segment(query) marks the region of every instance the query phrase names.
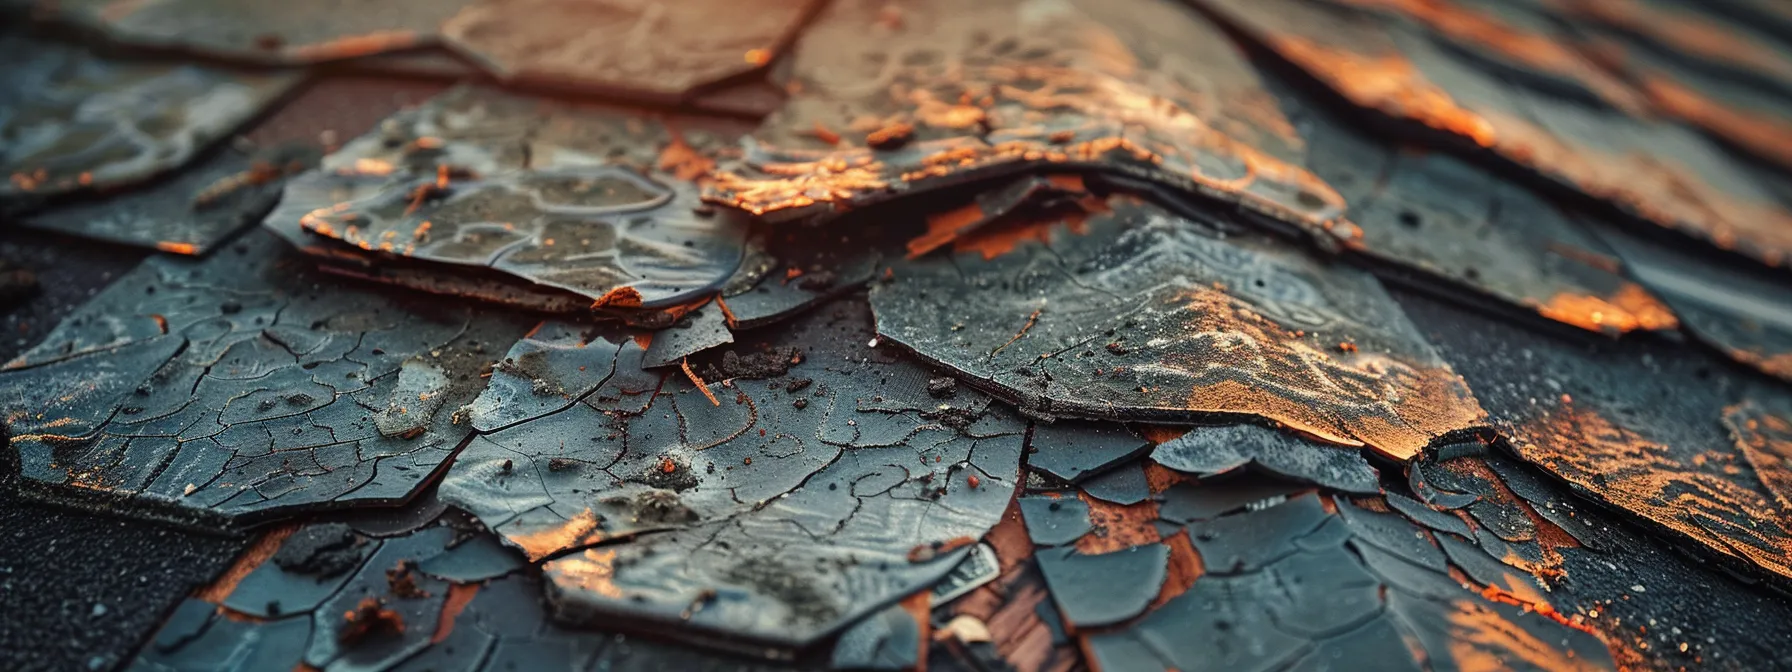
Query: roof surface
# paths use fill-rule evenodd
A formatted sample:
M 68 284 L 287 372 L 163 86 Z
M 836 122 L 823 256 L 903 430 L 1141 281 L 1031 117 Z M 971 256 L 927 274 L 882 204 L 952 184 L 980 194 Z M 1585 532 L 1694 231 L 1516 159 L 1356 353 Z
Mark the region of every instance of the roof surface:
M 1792 157 L 1792 13 L 1767 0 L 820 0 L 805 2 L 551 0 L 402 3 L 0 0 L 0 308 L 10 335 L 0 341 L 0 666 L 9 669 L 251 670 L 772 669 L 891 670 L 1778 669 L 1792 661 Z

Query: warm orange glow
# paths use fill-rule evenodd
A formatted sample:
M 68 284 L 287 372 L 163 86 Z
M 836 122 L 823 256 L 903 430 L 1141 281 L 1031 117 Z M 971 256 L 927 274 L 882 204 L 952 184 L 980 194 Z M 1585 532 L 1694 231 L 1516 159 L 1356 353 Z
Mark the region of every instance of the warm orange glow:
M 505 537 L 513 544 L 522 549 L 531 561 L 538 561 L 555 553 L 568 549 L 591 544 L 606 538 L 599 526 L 595 513 L 588 508 L 573 517 L 557 524 L 524 532 L 506 532 Z
M 1591 331 L 1621 334 L 1636 330 L 1659 331 L 1676 329 L 1679 321 L 1669 308 L 1636 283 L 1626 282 L 1610 297 L 1604 297 L 1567 293 L 1558 294 L 1536 309 L 1545 317 Z
M 1487 148 L 1495 147 L 1497 135 L 1494 125 L 1480 115 L 1458 106 L 1448 93 L 1426 80 L 1408 60 L 1397 54 L 1370 56 L 1327 47 L 1311 41 L 1291 36 L 1277 36 L 1273 47 L 1285 57 L 1322 79 L 1357 104 L 1381 110 L 1391 115 L 1413 119 L 1435 129 L 1461 136 Z
M 195 255 L 199 252 L 196 244 L 164 241 L 158 241 L 155 246 L 159 251 L 185 255 Z
M 1521 428 L 1513 443 L 1522 456 L 1611 504 L 1699 542 L 1713 552 L 1742 559 L 1783 577 L 1792 577 L 1792 533 L 1778 504 L 1766 494 L 1746 486 L 1725 472 L 1720 465 L 1735 460 L 1735 453 L 1703 455 L 1693 463 L 1685 462 L 1670 449 L 1617 424 L 1596 411 L 1562 399 L 1539 420 Z

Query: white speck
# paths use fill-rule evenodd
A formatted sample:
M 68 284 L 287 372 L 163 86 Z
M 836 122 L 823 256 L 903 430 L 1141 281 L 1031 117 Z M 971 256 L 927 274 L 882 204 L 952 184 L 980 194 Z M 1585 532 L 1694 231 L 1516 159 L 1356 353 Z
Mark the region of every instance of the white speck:
M 93 608 L 91 613 L 93 617 L 100 617 L 105 615 L 108 611 L 107 607 L 101 603 L 96 603 Z
M 1639 584 L 1630 587 L 1630 591 L 1639 593 L 1646 592 L 1645 587 Z
M 868 342 L 867 346 L 873 348 L 877 347 L 879 343 L 879 338 L 875 337 Z

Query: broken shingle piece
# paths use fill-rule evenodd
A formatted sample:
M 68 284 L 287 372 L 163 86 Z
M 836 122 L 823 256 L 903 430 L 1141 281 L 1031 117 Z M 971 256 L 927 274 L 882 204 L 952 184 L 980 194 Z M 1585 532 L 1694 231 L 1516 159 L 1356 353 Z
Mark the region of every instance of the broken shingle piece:
M 1449 309 L 1414 297 L 1403 301 L 1410 315 L 1431 334 L 1442 352 L 1476 387 L 1518 456 L 1585 495 L 1692 543 L 1714 555 L 1773 575 L 1792 576 L 1792 520 L 1753 469 L 1739 468 L 1745 457 L 1723 423 L 1727 409 L 1748 399 L 1764 405 L 1788 398 L 1783 385 L 1766 384 L 1700 350 L 1654 343 L 1620 341 L 1616 347 L 1547 337 L 1507 325 L 1481 321 L 1467 329 Z M 1476 485 L 1491 476 L 1472 473 L 1445 487 L 1448 471 L 1427 471 L 1429 482 L 1463 493 L 1477 488 L 1481 499 L 1467 508 L 1493 539 L 1527 545 L 1539 532 L 1519 501 L 1508 493 Z M 1470 466 L 1450 459 L 1436 466 L 1455 470 Z
M 1233 204 L 1305 228 L 1320 229 L 1343 211 L 1338 195 L 1291 160 L 1301 142 L 1257 78 L 1257 74 L 1219 29 L 1186 7 L 1152 0 L 1058 2 L 1045 12 L 1022 0 L 978 3 L 974 6 L 939 0 L 905 5 L 896 21 L 874 3 L 834 3 L 804 33 L 793 52 L 793 76 L 804 84 L 781 111 L 766 121 L 743 160 L 723 167 L 706 199 L 774 219 L 840 212 L 904 195 L 1019 173 L 1087 170 L 1136 177 Z
M 666 4 L 596 0 L 475 0 L 446 20 L 441 30 L 448 44 L 477 61 L 501 81 L 602 94 L 649 103 L 670 104 L 689 101 L 704 91 L 762 71 L 788 47 L 802 25 L 823 3 L 813 0 L 790 2 L 778 0 L 700 0 Z
M 25 475 L 44 496 L 62 499 L 108 498 L 129 515 L 169 518 L 206 526 L 229 526 L 298 510 L 404 500 L 447 459 L 471 431 L 452 411 L 470 402 L 485 383 L 479 376 L 497 356 L 486 350 L 515 339 L 527 323 L 499 312 L 391 296 L 295 269 L 294 260 L 272 236 L 256 235 L 232 249 L 203 260 L 152 258 L 82 307 L 37 347 L 0 372 L 0 386 L 47 391 L 48 397 L 18 396 L 7 414 Z
M 1352 493 L 1372 494 L 1380 491 L 1377 474 L 1357 449 L 1323 445 L 1297 437 L 1287 432 L 1246 424 L 1218 427 L 1198 427 L 1157 446 L 1151 454 L 1152 460 L 1168 468 L 1202 477 L 1232 472 L 1251 464 L 1282 477 Z
M 266 64 L 300 64 L 343 60 L 411 49 L 433 43 L 440 24 L 473 0 L 400 0 L 365 6 L 361 4 L 329 6 L 273 0 L 77 0 L 55 3 L 52 16 L 80 26 L 99 29 L 107 39 L 128 45 L 196 52 L 224 59 Z
M 1689 333 L 1735 360 L 1787 381 L 1792 381 L 1792 296 L 1785 274 L 1772 270 L 1748 267 L 1673 250 L 1668 245 L 1629 234 L 1606 224 L 1590 227 L 1613 248 L 1638 280 L 1674 309 Z
M 197 164 L 166 179 L 90 201 L 63 203 L 23 217 L 21 223 L 29 227 L 94 239 L 152 248 L 169 253 L 203 255 L 240 231 L 259 222 L 277 202 L 284 179 L 316 164 L 320 151 L 299 145 L 286 145 L 245 152 L 232 147 L 220 147 L 199 158 Z
M 1142 617 L 1114 629 L 1080 635 L 1095 663 L 1107 669 L 1315 669 L 1362 668 L 1396 670 L 1468 668 L 1483 660 L 1512 661 L 1542 669 L 1618 670 L 1611 651 L 1598 638 L 1554 614 L 1547 603 L 1523 607 L 1500 603 L 1467 589 L 1446 572 L 1443 553 L 1419 527 L 1398 516 L 1354 510 L 1344 512 L 1345 519 L 1371 514 L 1375 518 L 1347 525 L 1338 514 L 1328 513 L 1316 496 L 1304 495 L 1280 504 L 1244 511 L 1189 525 L 1188 534 L 1206 568 L 1182 592 L 1170 594 Z M 1506 577 L 1490 557 L 1477 566 L 1477 570 Z M 1364 531 L 1382 544 L 1363 544 Z M 1409 556 L 1426 559 L 1414 565 Z
M 1460 51 L 1417 28 L 1375 13 L 1309 0 L 1201 0 L 1201 4 L 1254 41 L 1315 78 L 1354 105 L 1399 120 L 1408 131 L 1478 152 L 1484 151 L 1545 181 L 1609 203 L 1637 218 L 1775 266 L 1792 256 L 1792 218 L 1746 166 L 1694 131 L 1669 122 L 1640 118 L 1543 87 L 1534 87 Z
M 1037 237 L 1013 243 L 1013 251 L 991 257 L 973 252 L 897 263 L 889 280 L 872 288 L 880 335 L 958 371 L 960 376 L 1018 402 L 1024 410 L 1043 415 L 1187 423 L 1225 417 L 1266 419 L 1336 444 L 1370 447 L 1397 460 L 1412 457 L 1435 439 L 1481 427 L 1485 416 L 1464 383 L 1442 362 L 1370 275 L 1322 262 L 1279 242 L 1243 234 L 1227 235 L 1124 196 L 1109 199 L 1113 211 L 1083 220 L 1036 222 Z
M 1621 264 L 1574 217 L 1540 195 L 1459 158 L 1414 147 L 1391 150 L 1318 104 L 1289 94 L 1287 103 L 1300 103 L 1290 115 L 1311 124 L 1308 162 L 1316 173 L 1339 190 L 1350 203 L 1349 223 L 1329 230 L 1345 248 L 1369 258 L 1381 276 L 1430 291 L 1444 291 L 1458 285 L 1460 297 L 1472 303 L 1494 300 L 1570 325 L 1615 336 L 1637 330 L 1662 331 L 1678 326 L 1674 314 L 1647 290 L 1623 276 Z
M 926 382 L 937 375 L 886 349 L 869 349 L 872 333 L 862 300 L 841 300 L 806 315 L 775 335 L 736 342 L 729 353 L 796 347 L 783 373 L 697 384 L 676 373 L 651 386 L 626 409 L 598 404 L 601 389 L 546 415 L 473 439 L 441 485 L 442 498 L 476 515 L 509 543 L 545 566 L 550 600 L 561 618 L 588 624 L 618 619 L 669 624 L 673 637 L 699 638 L 719 633 L 785 647 L 800 646 L 895 599 L 923 589 L 952 570 L 969 545 L 999 519 L 1015 487 L 1025 424 L 968 390 L 945 402 L 929 395 Z M 638 359 L 610 373 L 610 379 L 640 375 Z
M 684 303 L 719 288 L 734 272 L 742 257 L 747 226 L 735 216 L 700 207 L 693 179 L 702 174 L 706 161 L 685 139 L 707 134 L 673 132 L 663 122 L 592 106 L 547 103 L 491 90 L 463 86 L 399 114 L 324 159 L 321 168 L 289 181 L 281 206 L 268 216 L 265 224 L 302 250 L 352 271 L 401 282 L 403 278 L 365 269 L 398 268 L 417 278 L 409 282 L 427 290 L 482 294 L 464 286 L 484 280 L 517 286 L 524 293 L 560 293 L 601 310 L 629 311 Z
M 0 79 L 0 171 L 8 179 L 0 185 L 0 208 L 30 206 L 41 200 L 74 192 L 89 192 L 136 184 L 183 166 L 201 151 L 228 136 L 301 81 L 301 73 L 254 73 L 207 66 L 112 60 L 70 44 L 27 37 L 9 30 L 0 33 L 0 59 L 11 64 Z M 156 242 L 130 233 L 132 243 L 152 245 Z

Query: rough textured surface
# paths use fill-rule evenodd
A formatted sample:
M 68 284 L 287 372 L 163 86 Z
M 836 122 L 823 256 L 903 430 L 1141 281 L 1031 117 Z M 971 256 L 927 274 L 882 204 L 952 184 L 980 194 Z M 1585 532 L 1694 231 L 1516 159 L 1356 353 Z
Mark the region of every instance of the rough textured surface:
M 1258 81 L 1258 76 L 1216 27 L 1176 4 L 1142 0 L 1042 4 L 1016 0 L 978 3 L 922 2 L 887 10 L 881 3 L 856 0 L 831 4 L 796 44 L 792 68 L 802 89 L 755 134 L 758 142 L 740 164 L 724 168 L 709 199 L 760 214 L 786 218 L 820 210 L 842 210 L 986 177 L 1029 171 L 1079 168 L 1142 177 L 1317 229 L 1342 212 L 1339 196 L 1288 159 L 1300 142 Z
M 1747 403 L 1779 404 L 1791 393 L 1779 381 L 1767 382 L 1695 350 L 1636 342 L 1617 347 L 1545 338 L 1502 325 L 1469 330 L 1451 327 L 1450 313 L 1429 303 L 1407 303 L 1411 314 L 1476 388 L 1520 456 L 1571 484 L 1597 500 L 1656 525 L 1716 555 L 1746 563 L 1773 575 L 1792 576 L 1786 557 L 1792 546 L 1792 523 L 1725 428 L 1726 407 Z
M 297 73 L 260 74 L 189 64 L 121 61 L 105 58 L 77 45 L 24 36 L 10 29 L 0 31 L 0 59 L 10 64 L 0 82 L 0 170 L 8 178 L 0 187 L 0 208 L 10 210 L 63 194 L 112 188 L 140 182 L 180 167 L 206 147 L 226 137 L 299 82 Z
M 252 110 L 139 181 L 12 201 L 0 215 L 0 402 L 9 439 L 1 455 L 0 669 L 618 670 L 859 669 L 1778 669 L 1788 667 L 1792 389 L 1777 364 L 1786 350 L 1785 271 L 1761 243 L 1779 232 L 1792 181 L 1779 172 L 1784 10 L 1759 0 L 1278 0 L 1274 3 L 1016 0 L 981 5 L 853 0 L 760 7 L 577 0 L 340 8 L 157 0 L 32 4 L 30 36 L 64 48 L 21 51 L 15 77 L 70 76 L 108 97 L 122 68 L 231 70 L 303 61 L 318 80 L 256 122 Z M 290 189 L 280 183 L 298 163 L 255 152 L 298 145 L 334 154 Z M 1244 10 L 1344 55 L 1266 41 Z M 153 21 L 203 30 L 155 43 L 124 29 Z M 67 133 L 60 116 L 26 132 L 103 140 L 117 128 Z M 282 197 L 272 232 L 236 228 Z M 97 71 L 57 54 L 90 48 L 111 60 Z M 154 525 L 169 521 L 245 537 L 198 537 Z
M 1412 130 L 1491 153 L 1549 183 L 1599 199 L 1635 217 L 1778 266 L 1792 251 L 1792 219 L 1748 167 L 1691 129 L 1634 116 L 1510 78 L 1405 24 L 1388 21 L 1376 14 L 1310 0 L 1202 0 L 1201 5 L 1354 105 L 1400 120 Z
M 801 646 L 942 577 L 1002 512 L 1016 483 L 1024 424 L 980 395 L 966 392 L 943 405 L 925 391 L 930 372 L 892 352 L 867 348 L 871 327 L 863 303 L 845 300 L 808 315 L 771 338 L 737 342 L 731 353 L 794 346 L 784 370 L 715 381 L 700 390 L 686 376 L 643 373 L 640 359 L 588 344 L 595 370 L 610 369 L 607 380 L 548 392 L 568 401 L 540 407 L 541 416 L 473 440 L 443 482 L 443 498 L 473 513 L 533 560 L 542 560 L 558 614 L 578 622 L 679 623 L 677 633 L 746 637 L 781 646 Z M 641 391 L 633 395 L 607 391 L 612 381 Z
M 128 501 L 127 510 L 203 525 L 228 525 L 289 511 L 360 501 L 403 501 L 454 452 L 469 432 L 452 411 L 471 401 L 483 384 L 478 375 L 496 357 L 485 352 L 525 330 L 515 318 L 450 305 L 400 304 L 393 297 L 321 278 L 293 283 L 296 267 L 279 242 L 264 233 L 203 261 L 154 258 L 87 304 L 38 345 L 7 364 L 0 383 L 7 391 L 7 427 L 30 489 L 44 496 L 102 506 Z
M 1039 221 L 1004 254 L 967 252 L 947 257 L 934 256 L 895 265 L 892 279 L 873 288 L 872 299 L 881 334 L 1037 414 L 1184 422 L 1227 416 L 1261 418 L 1338 444 L 1367 446 L 1396 459 L 1411 458 L 1434 439 L 1479 428 L 1483 416 L 1470 391 L 1400 314 L 1373 278 L 1352 268 L 1327 263 L 1263 238 L 1190 220 L 1122 196 L 1107 201 L 1112 211 L 1081 219 Z
M 591 107 L 538 105 L 535 101 L 489 89 L 459 88 L 396 116 L 327 157 L 319 169 L 290 181 L 280 207 L 268 216 L 266 225 L 305 251 L 339 264 L 401 264 L 450 279 L 491 270 L 536 291 L 563 291 L 607 307 L 630 308 L 678 303 L 720 286 L 740 264 L 746 225 L 725 214 L 699 208 L 690 170 L 701 172 L 703 160 L 682 137 L 650 119 Z
M 763 69 L 786 48 L 802 23 L 824 3 L 814 0 L 705 1 L 664 3 L 635 0 L 486 0 L 474 2 L 447 21 L 442 30 L 449 43 L 484 64 L 501 79 L 663 101 L 678 101 L 705 88 Z

